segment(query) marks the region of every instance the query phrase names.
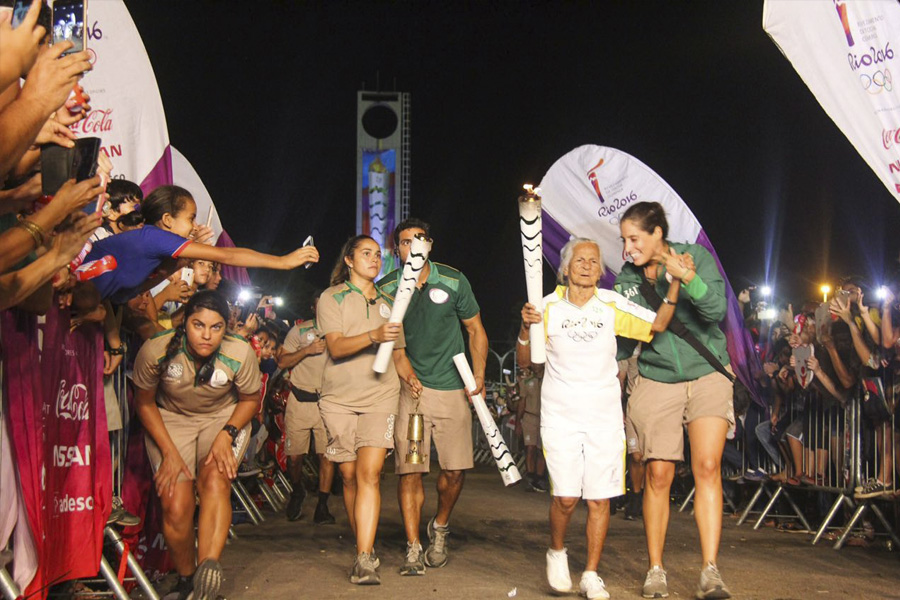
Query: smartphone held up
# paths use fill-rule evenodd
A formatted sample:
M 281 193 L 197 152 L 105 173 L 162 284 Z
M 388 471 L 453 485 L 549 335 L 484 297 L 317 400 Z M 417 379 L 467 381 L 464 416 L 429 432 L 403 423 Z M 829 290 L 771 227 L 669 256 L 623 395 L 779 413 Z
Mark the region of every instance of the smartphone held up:
M 86 6 L 86 0 L 54 0 L 52 11 L 52 44 L 68 41 L 72 42 L 73 47 L 65 52 L 62 56 L 73 53 L 83 51 L 86 47 L 86 30 L 85 26 Z

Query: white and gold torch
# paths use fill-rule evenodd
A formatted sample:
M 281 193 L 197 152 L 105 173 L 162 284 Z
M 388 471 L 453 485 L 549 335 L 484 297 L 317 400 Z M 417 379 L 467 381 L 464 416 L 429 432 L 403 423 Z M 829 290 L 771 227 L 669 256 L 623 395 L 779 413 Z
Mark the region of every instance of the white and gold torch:
M 510 486 L 521 480 L 521 476 L 502 436 L 482 396 L 479 394 L 472 397 L 472 403 L 485 434 L 493 456 L 505 485 Z M 452 358 L 467 390 L 471 392 L 476 389 L 476 381 L 464 353 L 459 353 Z
M 542 215 L 540 189 L 535 189 L 529 184 L 524 185 L 525 194 L 518 199 L 519 207 L 521 236 L 528 302 L 533 305 L 538 312 L 543 312 L 542 306 L 543 296 L 542 247 Z M 532 363 L 543 364 L 546 360 L 545 338 L 542 323 L 531 324 L 529 333 Z
M 418 278 L 427 261 L 432 245 L 432 239 L 420 234 L 416 234 L 412 241 L 409 254 L 400 274 L 400 279 L 389 319 L 389 323 L 401 323 L 411 300 Z M 392 358 L 392 354 L 395 342 L 391 341 L 382 343 L 378 349 L 373 367 L 374 372 L 385 373 Z

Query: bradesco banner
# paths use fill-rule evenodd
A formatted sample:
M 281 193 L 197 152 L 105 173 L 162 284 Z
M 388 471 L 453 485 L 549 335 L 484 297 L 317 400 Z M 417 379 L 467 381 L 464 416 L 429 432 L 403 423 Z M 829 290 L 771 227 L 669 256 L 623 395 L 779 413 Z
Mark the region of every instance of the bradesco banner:
M 41 362 L 44 384 L 44 439 L 45 481 L 42 496 L 47 536 L 40 566 L 47 582 L 95 576 L 99 570 L 104 528 L 111 509 L 112 480 L 111 461 L 103 387 L 103 334 L 100 325 L 88 324 L 71 331 L 68 314 L 55 307 L 47 313 Z
M 668 240 L 676 242 L 696 243 L 708 249 L 715 259 L 725 282 L 728 311 L 721 325 L 726 335 L 731 364 L 736 374 L 752 393 L 757 402 L 764 403 L 754 378 L 761 368 L 750 334 L 744 329 L 742 312 L 719 259 L 709 239 L 696 218 L 678 194 L 656 173 L 636 158 L 613 148 L 586 144 L 569 152 L 553 164 L 541 182 L 543 255 L 556 270 L 559 266 L 561 249 L 571 237 L 586 237 L 599 242 L 607 272 L 600 284 L 608 289 L 626 261 L 619 228 L 620 217 L 629 206 L 641 201 L 654 201 L 663 205 L 669 226 Z
M 894 197 L 900 202 L 900 99 L 892 72 L 900 73 L 900 65 L 895 54 L 900 42 L 900 3 L 876 0 L 799 2 L 792 0 L 766 0 L 763 12 L 763 27 L 790 62 L 829 116 L 853 145 Z
M 172 183 L 172 165 L 166 121 L 162 103 L 152 67 L 139 33 L 122 0 L 90 0 L 85 22 L 88 49 L 94 69 L 83 78 L 82 85 L 90 97 L 91 111 L 86 118 L 72 127 L 78 136 L 96 136 L 102 139 L 102 150 L 110 157 L 114 167 L 114 176 L 121 176 L 140 185 L 145 193 L 160 185 Z
M 99 569 L 104 527 L 111 508 L 111 464 L 102 381 L 103 341 L 101 327 L 88 325 L 70 332 L 68 316 L 54 305 L 48 313 L 44 331 L 44 352 L 38 354 L 36 316 L 6 310 L 0 316 L 3 340 L 3 364 L 6 411 L 28 522 L 19 521 L 16 527 L 29 527 L 34 541 L 34 550 L 14 545 L 16 563 L 36 555 L 36 570 L 16 575 L 16 581 L 28 597 L 46 597 L 49 586 L 70 579 L 95 576 Z

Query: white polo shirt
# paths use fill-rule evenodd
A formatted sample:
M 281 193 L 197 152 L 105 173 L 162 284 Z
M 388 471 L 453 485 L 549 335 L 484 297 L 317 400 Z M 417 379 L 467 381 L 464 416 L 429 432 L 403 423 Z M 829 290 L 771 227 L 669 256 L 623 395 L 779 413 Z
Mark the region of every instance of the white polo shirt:
M 632 302 L 612 290 L 597 289 L 595 295 L 581 308 L 567 301 L 567 287 L 560 286 L 544 299 L 543 321 L 545 330 L 547 359 L 541 393 L 541 427 L 563 428 L 572 431 L 618 430 L 623 428 L 623 415 L 621 407 L 621 390 L 617 378 L 616 335 L 648 342 L 652 339 L 651 325 L 655 318 L 655 313 Z

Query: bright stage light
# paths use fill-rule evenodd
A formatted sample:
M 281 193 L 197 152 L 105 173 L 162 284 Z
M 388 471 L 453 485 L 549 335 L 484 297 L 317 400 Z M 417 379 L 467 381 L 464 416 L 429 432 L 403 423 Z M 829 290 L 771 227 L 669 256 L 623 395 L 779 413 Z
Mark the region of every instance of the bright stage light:
M 276 306 L 283 306 L 284 303 L 283 298 L 279 297 L 275 297 L 274 300 L 275 307 Z
M 242 303 L 247 303 L 251 298 L 251 292 L 247 289 L 241 289 L 238 296 L 238 300 Z
M 760 290 L 762 296 L 767 297 L 771 296 L 772 294 L 772 289 L 769 285 L 764 285 Z
M 886 298 L 888 289 L 884 286 L 880 286 L 877 291 L 876 293 L 876 297 L 880 300 L 884 300 Z

